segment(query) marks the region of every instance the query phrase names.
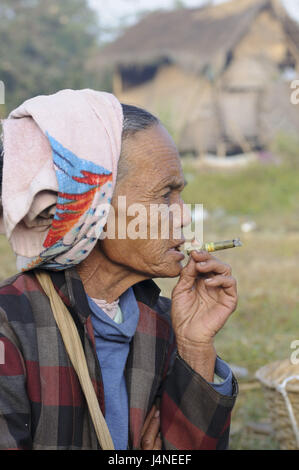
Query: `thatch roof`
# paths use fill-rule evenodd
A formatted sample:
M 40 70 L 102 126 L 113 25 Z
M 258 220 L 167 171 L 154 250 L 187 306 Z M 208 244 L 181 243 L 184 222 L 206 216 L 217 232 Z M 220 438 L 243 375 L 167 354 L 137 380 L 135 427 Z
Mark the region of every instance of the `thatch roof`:
M 179 64 L 184 67 L 201 73 L 204 69 L 211 69 L 213 74 L 217 73 L 223 69 L 230 53 L 246 33 L 254 20 L 262 10 L 270 8 L 276 16 L 277 10 L 273 5 L 273 0 L 235 0 L 230 2 L 218 5 L 193 9 L 180 9 L 172 11 L 160 11 L 150 14 L 134 26 L 130 28 L 114 42 L 108 45 L 103 49 L 98 58 L 100 64 L 124 66 L 130 65 L 139 66 L 156 63 L 164 59 Z M 292 39 L 299 51 L 299 25 L 290 19 L 285 13 L 280 18 Z

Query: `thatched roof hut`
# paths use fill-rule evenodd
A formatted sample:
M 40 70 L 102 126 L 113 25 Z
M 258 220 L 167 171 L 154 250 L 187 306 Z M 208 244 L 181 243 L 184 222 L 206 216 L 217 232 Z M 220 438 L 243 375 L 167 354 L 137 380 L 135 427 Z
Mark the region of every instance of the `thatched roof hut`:
M 299 112 L 289 106 L 288 94 L 289 80 L 295 78 L 299 68 L 299 25 L 288 16 L 278 0 L 236 0 L 216 6 L 211 6 L 194 9 L 182 9 L 152 13 L 130 28 L 118 39 L 104 48 L 98 58 L 98 65 L 114 69 L 114 93 L 123 101 L 144 106 L 160 115 L 161 119 L 166 119 L 182 150 L 194 150 L 198 152 L 217 151 L 223 153 L 263 146 L 278 129 L 279 125 L 268 123 L 273 110 L 275 94 L 279 92 L 280 100 L 277 121 L 283 121 L 283 127 L 293 132 L 299 130 Z

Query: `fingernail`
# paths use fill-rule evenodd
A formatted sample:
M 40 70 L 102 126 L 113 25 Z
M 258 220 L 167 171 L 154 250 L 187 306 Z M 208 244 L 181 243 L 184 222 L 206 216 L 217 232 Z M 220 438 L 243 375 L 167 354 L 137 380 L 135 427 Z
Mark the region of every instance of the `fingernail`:
M 211 282 L 212 280 L 212 278 L 207 278 L 209 279 L 205 279 L 205 282 Z
M 154 415 L 155 418 L 158 418 L 160 414 L 160 411 L 158 410 L 157 409 Z
M 204 261 L 199 263 L 201 264 L 200 265 L 204 266 L 205 265 L 208 263 Z

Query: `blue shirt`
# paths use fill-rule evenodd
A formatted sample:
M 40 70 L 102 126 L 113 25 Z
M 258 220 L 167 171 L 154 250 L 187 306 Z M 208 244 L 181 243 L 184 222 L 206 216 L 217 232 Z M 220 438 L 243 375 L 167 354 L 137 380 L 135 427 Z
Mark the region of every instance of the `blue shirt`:
M 128 399 L 124 372 L 131 341 L 136 331 L 139 318 L 139 308 L 134 293 L 133 288 L 129 288 L 126 292 L 121 295 L 119 299 L 119 304 L 123 317 L 122 323 L 117 323 L 108 316 L 91 298 L 87 296 L 88 302 L 92 312 L 91 318 L 94 330 L 96 350 L 102 373 L 104 389 L 105 409 L 105 418 L 116 450 L 126 450 L 128 445 L 128 434 L 129 416 Z M 232 395 L 232 372 L 230 368 L 224 361 L 217 357 L 215 367 L 215 374 L 223 381 L 220 383 L 211 383 L 212 387 L 221 394 L 226 395 Z
M 124 373 L 126 361 L 128 356 L 130 343 L 135 333 L 139 318 L 139 309 L 132 287 L 120 296 L 119 305 L 123 315 L 123 322 L 119 324 L 115 323 L 92 299 L 88 297 L 89 305 L 93 313 L 91 318 L 94 330 L 96 350 L 102 373 L 104 388 L 105 410 L 105 418 L 116 450 L 126 450 L 128 443 L 128 426 L 129 420 L 128 411 L 128 400 Z

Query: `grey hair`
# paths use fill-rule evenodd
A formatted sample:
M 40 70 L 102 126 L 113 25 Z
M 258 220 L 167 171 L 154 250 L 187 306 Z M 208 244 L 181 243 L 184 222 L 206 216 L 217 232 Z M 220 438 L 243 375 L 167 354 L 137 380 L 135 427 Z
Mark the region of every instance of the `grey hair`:
M 122 144 L 129 138 L 133 136 L 138 132 L 144 130 L 160 123 L 159 119 L 149 112 L 141 108 L 134 106 L 125 104 L 121 104 L 122 106 L 124 120 L 123 118 Z M 127 157 L 125 153 L 122 145 L 121 154 L 119 159 L 117 175 L 117 181 L 121 180 L 128 174 L 129 170 L 129 165 Z
M 141 108 L 126 104 L 122 104 L 123 115 L 124 117 L 123 126 L 122 139 L 124 140 L 129 137 L 140 131 L 159 123 L 159 119 L 153 115 L 149 112 Z

